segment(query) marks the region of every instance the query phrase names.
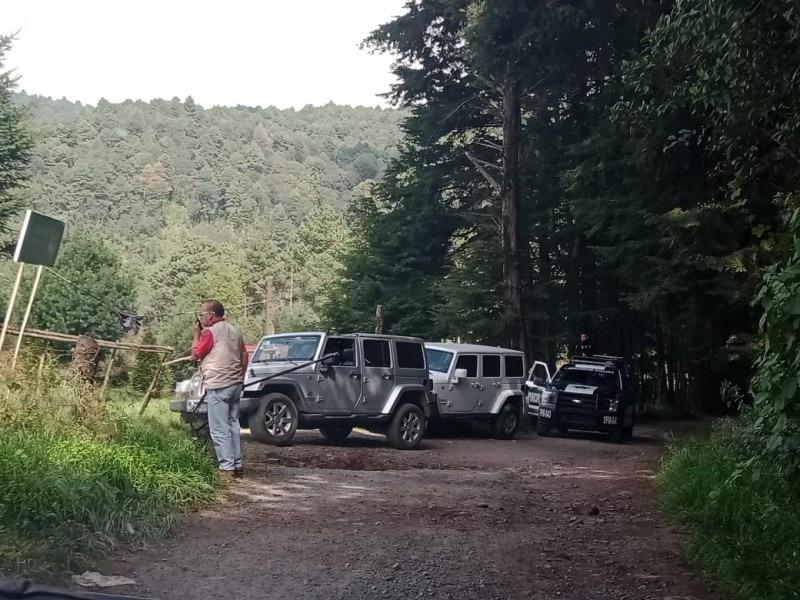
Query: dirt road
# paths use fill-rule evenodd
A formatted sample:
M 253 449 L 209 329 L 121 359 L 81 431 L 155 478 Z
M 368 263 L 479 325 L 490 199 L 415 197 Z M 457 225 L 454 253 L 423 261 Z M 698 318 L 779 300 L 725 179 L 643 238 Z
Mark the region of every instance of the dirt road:
M 657 516 L 651 480 L 661 454 L 666 427 L 639 426 L 633 442 L 614 446 L 598 436 L 576 434 L 547 438 L 524 434 L 514 441 L 496 441 L 467 432 L 451 432 L 426 441 L 422 450 L 406 452 L 389 449 L 382 438 L 355 434 L 342 445 L 329 444 L 316 432 L 302 432 L 291 447 L 275 448 L 253 443 L 244 435 L 248 479 L 232 486 L 227 503 L 192 517 L 178 537 L 143 552 L 119 556 L 103 567 L 105 573 L 130 576 L 139 584 L 118 591 L 172 600 L 235 598 L 239 600 L 418 598 L 457 599 L 712 599 L 709 588 L 679 561 L 677 533 Z

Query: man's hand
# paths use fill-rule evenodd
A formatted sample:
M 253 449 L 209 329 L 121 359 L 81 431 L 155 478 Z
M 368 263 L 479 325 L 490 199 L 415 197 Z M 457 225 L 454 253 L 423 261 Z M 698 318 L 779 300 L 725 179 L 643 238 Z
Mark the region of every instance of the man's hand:
M 199 320 L 195 320 L 193 324 L 194 334 L 194 340 L 198 340 L 202 332 L 202 326 Z

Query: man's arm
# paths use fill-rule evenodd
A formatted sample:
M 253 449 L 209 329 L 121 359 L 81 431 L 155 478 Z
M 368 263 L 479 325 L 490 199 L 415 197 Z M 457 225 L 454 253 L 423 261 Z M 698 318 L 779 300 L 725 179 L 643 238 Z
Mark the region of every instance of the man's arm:
M 192 346 L 191 355 L 193 361 L 198 361 L 202 359 L 210 352 L 213 347 L 213 336 L 210 330 L 206 329 L 199 333 L 196 329 L 195 334 L 195 338 Z

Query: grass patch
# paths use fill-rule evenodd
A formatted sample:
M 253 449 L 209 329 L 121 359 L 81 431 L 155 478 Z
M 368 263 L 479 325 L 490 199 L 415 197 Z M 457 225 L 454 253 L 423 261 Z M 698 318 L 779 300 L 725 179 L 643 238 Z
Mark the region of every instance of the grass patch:
M 137 546 L 171 532 L 181 514 L 214 500 L 220 485 L 212 457 L 193 440 L 186 429 L 165 407 L 154 406 L 143 419 L 133 414 L 137 407 L 122 393 L 109 404 L 83 398 L 68 386 L 50 389 L 45 400 L 31 400 L 25 412 L 13 408 L 14 403 L 7 401 L 0 413 L 0 575 L 30 577 L 42 581 L 53 581 L 68 572 L 80 571 L 115 548 Z M 30 392 L 22 386 L 10 385 L 5 396 L 12 398 Z
M 781 477 L 777 468 L 754 474 L 751 470 L 737 471 L 738 457 L 742 456 L 740 423 L 733 419 L 727 419 L 716 426 L 708 438 L 684 440 L 671 448 L 663 462 L 657 481 L 660 495 L 665 510 L 690 529 L 690 539 L 687 549 L 688 559 L 701 566 L 732 598 L 756 600 L 800 598 L 800 512 L 798 508 L 799 494 Z

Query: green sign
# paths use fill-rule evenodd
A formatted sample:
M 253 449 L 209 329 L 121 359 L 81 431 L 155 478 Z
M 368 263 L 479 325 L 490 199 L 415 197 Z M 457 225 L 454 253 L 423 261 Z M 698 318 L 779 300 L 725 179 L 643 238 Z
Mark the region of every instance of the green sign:
M 64 222 L 46 216 L 32 211 L 28 209 L 24 219 L 14 256 L 14 261 L 30 264 L 42 265 L 52 267 L 55 263 L 63 236 L 65 226 Z

